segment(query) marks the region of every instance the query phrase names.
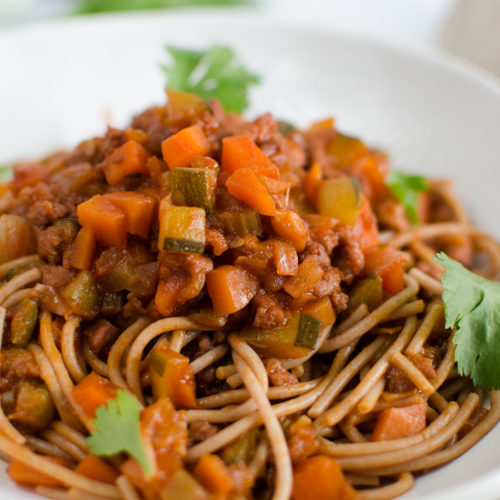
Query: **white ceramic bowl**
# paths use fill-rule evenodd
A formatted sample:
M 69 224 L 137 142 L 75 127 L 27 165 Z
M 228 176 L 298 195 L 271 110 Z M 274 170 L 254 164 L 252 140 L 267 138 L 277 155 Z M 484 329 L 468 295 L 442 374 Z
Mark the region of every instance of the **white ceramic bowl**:
M 106 122 L 123 126 L 133 113 L 155 103 L 163 103 L 163 76 L 158 66 L 165 58 L 163 47 L 166 43 L 203 48 L 213 42 L 228 43 L 238 51 L 249 66 L 263 75 L 263 84 L 253 92 L 251 115 L 266 111 L 302 125 L 325 116 L 334 115 L 341 129 L 359 136 L 390 153 L 393 167 L 439 177 L 452 177 L 474 220 L 482 228 L 500 238 L 500 227 L 496 216 L 500 209 L 499 181 L 500 177 L 500 89 L 494 79 L 466 64 L 434 54 L 405 49 L 339 34 L 311 31 L 264 20 L 249 12 L 195 11 L 194 12 L 96 17 L 28 27 L 0 34 L 0 164 L 23 158 L 34 158 L 62 147 L 71 147 L 83 139 L 103 132 Z M 500 498 L 500 430 L 499 426 L 462 458 L 417 480 L 416 487 L 405 498 L 442 499 Z M 33 497 L 16 487 L 0 473 L 0 498 L 23 500 Z

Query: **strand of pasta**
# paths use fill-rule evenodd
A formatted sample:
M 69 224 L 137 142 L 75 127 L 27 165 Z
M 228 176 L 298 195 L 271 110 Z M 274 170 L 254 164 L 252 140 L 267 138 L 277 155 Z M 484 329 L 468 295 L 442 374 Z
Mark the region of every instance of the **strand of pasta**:
M 81 321 L 81 318 L 77 316 L 71 316 L 65 323 L 62 329 L 61 336 L 61 354 L 66 367 L 71 377 L 76 384 L 86 377 L 86 373 L 79 362 L 75 348 L 75 343 L 76 331 Z
M 387 243 L 390 245 L 397 248 L 401 248 L 406 246 L 415 239 L 420 239 L 425 240 L 448 235 L 459 235 L 468 234 L 470 231 L 470 227 L 466 225 L 454 222 L 445 222 L 441 223 L 433 223 L 415 227 L 406 232 L 400 233 Z
M 384 391 L 386 381 L 384 377 L 381 377 L 379 380 L 372 388 L 363 398 L 358 405 L 357 409 L 360 414 L 366 414 L 372 412 L 383 391 Z
M 26 439 L 12 424 L 5 414 L 1 404 L 0 405 L 0 432 L 7 436 L 16 443 L 21 444 L 25 443 Z M 5 329 L 6 311 L 5 307 L 0 307 L 0 350 L 3 343 L 3 337 Z M 1 364 L 0 365 L 0 371 L 1 369 Z M 0 361 L 1 362 L 1 356 Z
M 69 454 L 54 444 L 46 441 L 46 440 L 33 436 L 28 435 L 26 438 L 26 444 L 31 450 L 35 451 L 44 455 L 56 457 L 61 458 L 71 463 L 73 459 Z
M 456 345 L 452 343 L 452 335 L 448 340 L 447 350 L 445 355 L 436 371 L 436 375 L 431 382 L 436 391 L 439 389 L 447 378 L 455 364 L 455 355 Z
M 417 282 L 407 274 L 405 278 L 407 285 L 405 289 L 389 299 L 358 323 L 342 333 L 325 342 L 320 352 L 329 352 L 344 346 L 351 341 L 362 336 L 379 323 L 383 319 L 417 294 L 419 287 Z
M 351 443 L 360 443 L 368 441 L 364 436 L 356 427 L 353 423 L 345 420 L 341 422 L 340 421 L 339 426 L 344 435 L 348 438 Z
M 471 387 L 471 381 L 466 378 L 457 378 L 440 389 L 440 392 L 443 397 L 448 400 L 464 389 L 466 387 Z
M 97 356 L 90 347 L 88 339 L 85 335 L 82 340 L 83 357 L 85 361 L 90 367 L 94 371 L 98 374 L 106 378 L 109 378 L 108 365 Z
M 140 380 L 140 367 L 142 355 L 145 348 L 149 342 L 158 336 L 166 332 L 176 330 L 210 330 L 214 327 L 201 326 L 184 317 L 173 317 L 159 320 L 146 327 L 133 341 L 127 356 L 126 363 L 126 380 L 129 388 L 143 405 L 144 401 Z
M 373 357 L 384 345 L 388 346 L 391 340 L 383 336 L 379 336 L 362 350 L 341 372 L 337 374 L 312 407 L 308 410 L 308 415 L 315 418 L 325 411 L 325 410 L 341 392 L 357 373 L 371 361 Z
M 219 408 L 226 405 L 243 402 L 249 398 L 249 392 L 245 389 L 236 389 L 234 390 L 226 391 L 201 398 L 197 400 L 199 406 L 204 409 Z M 267 395 L 270 400 L 277 399 L 284 399 L 301 395 L 309 391 L 319 384 L 321 379 L 315 379 L 307 382 L 301 382 L 288 386 L 283 386 L 269 387 Z
M 436 270 L 440 270 L 440 266 L 434 260 L 436 254 L 436 250 L 419 239 L 415 239 L 409 244 L 409 248 L 410 248 L 415 257 L 428 264 L 432 268 Z
M 33 266 L 43 263 L 38 254 L 33 254 L 35 255 L 30 255 L 21 257 L 7 262 L 0 265 L 0 279 L 6 278 L 7 273 L 11 270 L 16 269 L 21 267 L 25 267 L 33 265 Z
M 81 489 L 73 487 L 68 490 L 67 495 L 70 500 L 106 500 L 107 497 L 87 492 L 89 491 L 82 491 Z
M 84 452 L 87 453 L 89 448 L 84 435 L 65 423 L 60 421 L 54 421 L 51 425 L 52 429 L 68 441 L 72 443 L 79 448 Z
M 255 402 L 266 429 L 271 449 L 273 453 L 276 471 L 275 476 L 275 488 L 272 500 L 289 500 L 291 494 L 293 477 L 292 474 L 292 465 L 287 443 L 283 430 L 276 416 L 266 395 L 266 387 L 260 386 L 258 375 L 253 372 L 246 358 L 241 357 L 239 353 L 233 351 L 233 360 L 245 384 Z M 262 369 L 265 373 L 265 369 L 261 361 Z
M 38 495 L 54 500 L 68 500 L 67 492 L 60 489 L 52 488 L 41 486 L 35 487 L 35 491 Z
M 437 434 L 442 431 L 456 415 L 460 409 L 456 402 L 450 402 L 436 420 L 427 426 L 424 430 L 417 434 L 410 437 L 391 440 L 358 444 L 352 444 L 336 443 L 329 441 L 322 437 L 320 440 L 321 444 L 319 450 L 322 453 L 335 457 L 348 457 L 369 455 L 404 449 L 424 441 Z
M 55 343 L 52 330 L 51 318 L 51 314 L 44 310 L 42 310 L 39 317 L 40 327 L 40 342 L 45 353 L 57 377 L 58 382 L 65 397 L 76 415 L 86 428 L 90 430 L 93 426 L 92 421 L 75 402 L 72 395 L 73 383 L 66 368 L 62 357 Z
M 150 324 L 150 320 L 147 318 L 139 318 L 131 325 L 127 329 L 123 331 L 114 343 L 110 350 L 107 360 L 109 379 L 116 385 L 124 389 L 128 389 L 125 379 L 122 375 L 121 363 L 123 355 L 141 331 Z
M 41 278 L 41 273 L 38 268 L 34 268 L 15 276 L 9 281 L 0 286 L 0 305 L 3 305 L 4 301 L 12 294 L 19 289 L 22 288 L 28 284 L 37 281 Z
M 426 273 L 420 269 L 415 267 L 410 270 L 409 273 L 419 284 L 422 288 L 426 289 L 436 295 L 441 296 L 443 291 L 443 287 L 441 283 L 437 280 Z
M 399 477 L 397 481 L 389 485 L 373 489 L 363 490 L 362 495 L 363 500 L 383 500 L 395 498 L 409 491 L 413 486 L 414 482 L 414 478 L 412 474 L 408 472 L 403 472 Z
M 390 363 L 401 370 L 412 383 L 425 394 L 432 394 L 435 390 L 432 384 L 427 379 L 423 373 L 404 355 L 397 351 L 390 356 Z
M 122 497 L 120 493 L 115 486 L 86 478 L 70 469 L 47 460 L 31 451 L 27 448 L 11 441 L 0 434 L 0 450 L 9 456 L 14 457 L 19 461 L 56 480 L 69 487 L 76 487 L 86 492 L 98 494 L 104 497 L 113 499 Z
M 116 485 L 122 494 L 124 500 L 141 500 L 140 497 L 134 487 L 125 475 L 120 475 L 116 481 Z
M 72 443 L 56 432 L 49 429 L 47 429 L 42 432 L 42 436 L 49 442 L 57 446 L 68 454 L 74 459 L 78 462 L 84 459 L 86 455 L 79 447 Z
M 340 421 L 361 400 L 385 372 L 389 366 L 389 360 L 393 353 L 404 349 L 412 336 L 416 328 L 417 321 L 415 317 L 411 316 L 406 320 L 405 325 L 402 331 L 386 352 L 382 355 L 356 387 L 346 398 L 318 418 L 315 423 L 316 427 L 320 430 L 324 427 L 334 425 Z
M 435 325 L 443 316 L 444 306 L 439 303 L 432 303 L 428 308 L 427 312 L 423 320 L 405 351 L 406 355 L 416 355 L 420 353 L 425 343 L 432 332 Z
M 221 344 L 206 352 L 202 355 L 194 360 L 190 363 L 190 367 L 193 374 L 195 375 L 214 363 L 219 360 L 226 355 L 229 350 L 227 346 L 223 344 Z
M 175 329 L 172 334 L 170 341 L 170 346 L 169 344 L 170 349 L 176 352 L 180 352 L 184 344 L 184 337 L 187 331 L 179 329 Z
M 344 474 L 344 475 L 349 482 L 352 486 L 364 486 L 375 487 L 380 486 L 380 480 L 377 476 L 373 476 L 354 472 L 350 473 L 348 472 Z
M 47 386 L 60 418 L 66 423 L 75 428 L 79 429 L 83 427 L 71 406 L 67 400 L 62 390 L 53 368 L 44 352 L 40 346 L 31 342 L 28 346 L 28 350 L 31 352 L 40 371 L 40 376 Z
M 3 303 L 3 307 L 7 308 L 7 309 L 18 303 L 24 299 L 32 296 L 34 287 L 24 288 L 20 290 L 15 291 L 6 298 Z
M 268 453 L 269 446 L 268 441 L 265 434 L 263 432 L 257 446 L 253 457 L 248 467 L 254 478 L 258 478 L 265 469 Z
M 490 279 L 496 279 L 500 269 L 500 247 L 499 243 L 490 236 L 479 231 L 475 229 L 471 228 L 471 234 L 474 239 L 474 243 L 475 247 L 488 253 L 489 255 L 489 261 L 490 268 L 487 273 Z
M 425 308 L 425 304 L 422 299 L 418 299 L 411 302 L 405 304 L 401 306 L 397 309 L 391 313 L 383 320 L 380 322 L 382 323 L 386 321 L 393 321 L 399 319 L 403 319 L 409 316 L 415 315 L 419 314 L 423 312 Z

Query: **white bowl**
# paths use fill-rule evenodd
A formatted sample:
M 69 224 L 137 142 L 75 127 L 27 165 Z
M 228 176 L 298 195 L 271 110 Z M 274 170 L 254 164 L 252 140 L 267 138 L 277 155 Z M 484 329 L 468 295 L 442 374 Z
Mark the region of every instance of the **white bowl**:
M 266 111 L 303 125 L 322 117 L 334 114 L 341 129 L 358 136 L 390 153 L 393 167 L 436 177 L 452 177 L 476 224 L 500 238 L 497 215 L 500 211 L 499 179 L 500 155 L 500 88 L 495 80 L 470 65 L 432 53 L 405 49 L 345 35 L 307 30 L 265 20 L 248 11 L 199 11 L 183 13 L 162 13 L 82 18 L 24 28 L 0 33 L 0 164 L 23 158 L 34 158 L 62 147 L 71 147 L 81 140 L 102 133 L 107 122 L 120 126 L 125 124 L 132 114 L 150 105 L 164 102 L 163 77 L 158 65 L 166 58 L 162 47 L 167 43 L 202 48 L 213 42 L 228 43 L 236 49 L 251 68 L 262 74 L 264 83 L 253 93 L 251 115 Z M 429 500 L 451 498 L 468 500 L 476 496 L 486 500 L 500 497 L 500 425 L 470 451 L 451 464 L 418 479 L 415 488 L 405 497 Z M 20 500 L 34 497 L 15 486 L 0 474 L 0 497 Z

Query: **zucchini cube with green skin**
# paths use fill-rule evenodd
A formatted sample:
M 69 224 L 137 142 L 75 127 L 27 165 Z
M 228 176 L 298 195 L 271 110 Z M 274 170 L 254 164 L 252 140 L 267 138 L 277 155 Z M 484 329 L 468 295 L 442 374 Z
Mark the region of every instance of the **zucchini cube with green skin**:
M 159 250 L 163 251 L 200 253 L 204 253 L 205 243 L 205 210 L 195 207 L 175 206 L 171 206 L 163 210 L 160 215 Z
M 171 170 L 170 179 L 170 184 L 173 202 L 177 205 L 181 205 L 193 207 L 202 207 L 207 213 L 211 213 L 215 196 L 215 190 L 217 182 L 217 173 L 215 169 L 205 168 L 191 168 L 177 167 Z
M 235 211 L 226 211 L 218 214 L 218 218 L 223 222 L 225 231 L 233 235 L 237 236 L 254 235 L 262 233 L 262 226 L 260 214 L 256 210 L 248 209 L 249 210 Z
M 23 299 L 16 307 L 12 316 L 11 327 L 10 342 L 17 347 L 25 347 L 30 341 L 38 319 L 38 303 L 32 299 Z
M 239 335 L 244 339 L 260 354 L 265 357 L 275 357 L 280 359 L 299 358 L 308 354 L 315 346 L 321 330 L 321 321 L 305 313 L 295 312 L 289 319 L 285 325 L 269 329 L 264 329 L 253 327 L 245 328 Z
M 65 288 L 61 294 L 65 301 L 70 306 L 74 313 L 89 319 L 93 319 L 99 311 L 99 302 L 96 276 L 91 272 L 86 270 L 79 272 L 76 276 Z
M 356 179 L 348 177 L 340 177 L 338 178 L 323 180 L 320 185 L 318 193 L 318 200 L 317 204 L 318 212 L 323 215 L 338 219 L 341 222 L 352 225 L 356 223 L 359 214 L 362 198 L 360 184 Z
M 356 283 L 351 291 L 348 305 L 346 310 L 346 314 L 352 314 L 360 305 L 365 304 L 371 312 L 373 310 L 381 304 L 383 299 L 383 290 L 381 278 L 378 275 L 374 274 L 366 277 Z

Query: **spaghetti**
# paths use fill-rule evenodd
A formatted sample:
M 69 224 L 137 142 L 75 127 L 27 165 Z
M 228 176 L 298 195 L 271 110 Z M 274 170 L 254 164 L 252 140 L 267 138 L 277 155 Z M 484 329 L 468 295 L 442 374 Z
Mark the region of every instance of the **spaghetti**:
M 265 115 L 250 123 L 194 96 L 169 90 L 168 106 L 151 108 L 135 118 L 127 130 L 109 129 L 105 136 L 82 143 L 71 153 L 57 154 L 37 163 L 16 165 L 0 219 L 0 453 L 10 458 L 8 473 L 16 481 L 51 499 L 210 499 L 263 498 L 299 500 L 345 498 L 383 499 L 396 497 L 412 488 L 415 475 L 449 462 L 478 442 L 500 420 L 500 393 L 490 390 L 488 406 L 480 389 L 456 370 L 451 332 L 445 328 L 440 267 L 432 260 L 437 251 L 444 251 L 477 273 L 494 280 L 500 270 L 500 245 L 474 228 L 447 183 L 431 182 L 429 191 L 418 195 L 420 224 L 412 226 L 403 208 L 384 183 L 387 158 L 357 139 L 341 134 L 328 119 L 303 132 Z M 96 409 L 114 399 L 120 389 L 132 394 L 141 406 L 140 437 L 155 467 L 149 477 L 134 458 L 125 453 L 96 457 L 86 438 L 96 430 Z

